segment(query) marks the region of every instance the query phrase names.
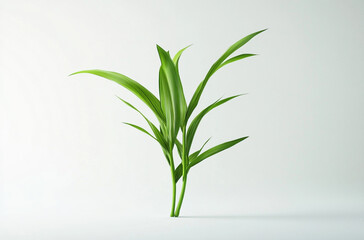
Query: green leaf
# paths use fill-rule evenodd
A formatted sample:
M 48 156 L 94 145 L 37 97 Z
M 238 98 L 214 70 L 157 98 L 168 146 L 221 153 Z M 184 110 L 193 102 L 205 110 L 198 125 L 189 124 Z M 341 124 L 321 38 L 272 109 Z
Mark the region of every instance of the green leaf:
M 205 159 L 220 152 L 229 148 L 244 140 L 248 138 L 248 136 L 240 138 L 234 140 L 223 143 L 211 148 L 207 150 L 201 154 L 196 158 L 192 161 L 190 163 L 189 168 L 190 168 L 199 163 Z
M 183 174 L 183 167 L 182 163 L 180 163 L 175 170 L 175 182 L 177 183 L 179 179 L 180 179 Z M 202 146 L 199 150 L 190 155 L 188 159 L 191 161 L 197 157 L 200 152 L 201 152 L 203 148 L 211 138 L 209 138 Z M 180 154 L 181 160 L 182 158 L 182 152 Z M 176 145 L 177 143 L 182 144 L 177 141 L 176 140 Z M 182 148 L 182 145 L 179 146 Z M 188 167 L 187 170 L 188 172 Z M 180 150 L 182 151 L 182 149 Z
M 175 126 L 175 117 L 174 108 L 172 104 L 172 100 L 171 95 L 168 84 L 165 74 L 162 69 L 163 68 L 160 68 L 159 75 L 159 90 L 161 106 L 164 113 L 164 116 L 166 120 L 166 124 L 164 130 L 165 130 L 164 135 L 165 138 L 168 143 L 169 148 L 172 148 L 173 146 L 174 139 L 176 127 Z
M 256 54 L 240 54 L 225 61 L 218 67 L 216 71 L 222 67 L 233 62 L 249 57 L 254 56 L 256 56 Z
M 183 147 L 181 143 L 177 138 L 175 142 L 176 145 L 178 154 L 181 159 L 183 159 L 182 155 L 183 153 Z
M 237 95 L 220 100 L 217 101 L 207 107 L 203 110 L 194 118 L 189 127 L 187 132 L 186 143 L 186 150 L 188 154 L 191 148 L 193 139 L 197 129 L 203 117 L 210 111 L 216 107 L 225 103 L 239 96 L 244 95 L 242 94 L 238 95 Z
M 175 170 L 175 183 L 177 183 L 179 179 L 180 179 L 183 174 L 183 167 L 181 163 L 180 163 Z
M 192 113 L 196 107 L 198 103 L 202 93 L 207 83 L 210 78 L 217 70 L 224 61 L 233 53 L 248 42 L 254 37 L 260 33 L 265 31 L 266 29 L 259 31 L 251 34 L 241 39 L 228 48 L 228 49 L 211 67 L 206 75 L 204 79 L 199 85 L 194 93 L 192 98 L 188 106 L 185 119 L 185 122 L 187 122 Z
M 175 65 L 168 52 L 167 52 L 159 46 L 157 45 L 158 52 L 161 62 L 161 70 L 164 74 L 162 79 L 166 79 L 163 81 L 162 88 L 166 88 L 169 89 L 173 109 L 174 117 L 174 130 L 173 135 L 174 133 L 173 139 L 177 135 L 178 129 L 183 122 L 187 107 L 182 85 Z
M 177 52 L 173 59 L 173 61 L 176 67 L 177 74 L 179 78 L 179 82 L 180 81 L 179 68 L 179 60 L 183 52 L 192 45 L 193 44 L 191 44 Z
M 133 105 L 117 96 L 120 100 L 130 107 L 136 111 L 145 119 L 152 130 L 154 134 L 156 139 L 160 144 L 163 149 L 168 151 L 168 148 L 166 143 L 161 133 L 153 123 L 141 112 L 135 107 Z
M 157 139 L 146 130 L 143 128 L 134 124 L 126 122 L 122 122 L 125 124 L 133 127 L 139 130 L 144 133 L 145 133 L 151 137 L 155 140 L 158 141 Z
M 200 153 L 204 147 L 209 141 L 211 138 L 211 136 L 209 139 L 205 141 L 205 142 L 200 149 L 193 153 L 189 156 L 189 161 L 193 161 Z
M 185 50 L 191 46 L 193 45 L 191 44 L 182 49 L 177 52 L 173 59 L 174 64 L 177 66 L 179 61 L 180 57 Z
M 191 44 L 177 52 L 173 59 L 174 64 L 175 64 L 178 80 L 180 83 L 181 81 L 179 70 L 179 60 L 183 52 L 192 45 L 193 44 Z M 181 123 L 180 125 L 181 129 L 182 129 L 184 122 L 184 118 L 186 113 L 187 107 L 187 105 L 184 101 L 183 105 L 184 104 L 183 108 L 184 108 L 183 112 L 180 114 L 183 114 L 181 119 Z M 184 96 L 183 92 L 182 93 Z
M 69 75 L 73 75 L 83 73 L 87 73 L 96 75 L 113 81 L 119 84 L 127 89 L 133 93 L 147 105 L 154 113 L 158 119 L 161 124 L 163 124 L 165 120 L 163 112 L 160 105 L 160 101 L 148 90 L 143 86 L 137 82 L 122 74 L 114 72 L 95 69 L 93 70 L 87 70 L 76 72 Z

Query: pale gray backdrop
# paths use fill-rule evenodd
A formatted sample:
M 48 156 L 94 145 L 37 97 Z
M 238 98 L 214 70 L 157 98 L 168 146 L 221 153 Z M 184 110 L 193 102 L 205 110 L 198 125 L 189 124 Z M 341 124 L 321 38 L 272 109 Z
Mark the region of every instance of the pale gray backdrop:
M 159 239 L 205 239 L 265 239 L 359 239 L 363 237 L 364 187 L 364 84 L 363 80 L 364 1 L 0 1 L 0 99 L 1 115 L 0 137 L 0 239 Z M 204 119 L 197 133 L 196 148 L 212 135 L 209 146 L 238 137 L 249 135 L 249 139 L 197 166 L 191 171 L 181 215 L 189 218 L 169 219 L 171 196 L 170 172 L 159 146 L 150 138 L 121 123 L 125 121 L 147 126 L 139 115 L 121 103 L 114 95 L 119 95 L 140 107 L 148 116 L 153 117 L 138 99 L 117 84 L 89 75 L 66 76 L 74 71 L 97 68 L 121 72 L 138 81 L 157 94 L 159 62 L 155 43 L 173 52 L 193 43 L 180 60 L 181 75 L 188 101 L 212 64 L 232 43 L 246 35 L 265 28 L 270 29 L 258 36 L 241 49 L 238 53 L 256 53 L 260 55 L 228 66 L 214 75 L 205 89 L 198 111 L 220 97 L 243 93 L 248 94 L 214 110 Z

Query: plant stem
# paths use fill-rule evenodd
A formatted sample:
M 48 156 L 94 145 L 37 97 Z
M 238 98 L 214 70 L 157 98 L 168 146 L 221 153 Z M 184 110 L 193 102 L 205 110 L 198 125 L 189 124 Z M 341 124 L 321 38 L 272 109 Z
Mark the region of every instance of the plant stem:
M 175 214 L 175 217 L 178 217 L 179 215 L 183 200 L 186 186 L 187 178 L 187 173 L 183 179 L 183 183 L 180 196 L 179 200 Z
M 189 162 L 187 150 L 186 152 L 186 129 L 185 125 L 182 129 L 182 137 L 183 151 L 182 158 L 183 176 L 183 183 L 181 191 L 179 200 L 175 214 L 175 217 L 178 217 L 182 204 L 184 196 L 186 186 L 187 176 L 188 171 L 187 170 Z
M 176 191 L 175 173 L 175 171 L 173 158 L 173 154 L 171 151 L 170 156 L 170 165 L 171 169 L 172 185 L 172 189 L 173 187 L 172 194 L 172 205 L 170 217 L 174 217 L 175 215 L 174 216 L 175 207 Z

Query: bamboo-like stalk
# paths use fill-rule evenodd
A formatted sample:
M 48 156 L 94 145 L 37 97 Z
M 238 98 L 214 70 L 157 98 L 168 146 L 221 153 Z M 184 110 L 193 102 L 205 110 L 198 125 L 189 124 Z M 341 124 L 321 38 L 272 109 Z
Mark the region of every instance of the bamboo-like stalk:
M 186 187 L 187 179 L 187 173 L 183 179 L 183 183 L 181 191 L 179 200 L 177 206 L 176 210 L 174 215 L 176 216 L 174 217 L 178 217 L 179 215 L 182 204 L 184 197 Z
M 182 170 L 182 177 L 183 181 L 180 196 L 177 207 L 175 212 L 175 216 L 178 217 L 182 204 L 184 197 L 185 190 L 186 186 L 187 176 L 187 169 L 189 162 L 188 152 L 186 138 L 186 127 L 187 123 L 185 122 L 184 121 L 184 125 L 182 128 Z
M 170 155 L 169 159 L 170 163 L 171 174 L 172 184 L 172 205 L 171 210 L 170 217 L 174 217 L 175 215 L 175 210 L 176 192 L 176 187 L 175 174 L 175 170 L 173 156 L 173 152 L 171 151 L 169 155 Z
M 222 67 L 232 63 L 256 55 L 248 53 L 241 54 L 231 57 L 232 54 L 239 49 L 257 35 L 266 30 L 266 29 L 251 34 L 242 38 L 229 47 L 224 53 L 211 67 L 195 91 L 189 103 L 187 105 L 179 72 L 179 60 L 183 52 L 188 46 L 178 51 L 172 59 L 169 52 L 157 45 L 157 49 L 161 63 L 159 74 L 159 99 L 151 92 L 139 83 L 132 79 L 122 74 L 115 72 L 96 69 L 76 72 L 70 75 L 82 73 L 90 73 L 113 81 L 124 87 L 134 94 L 147 105 L 149 109 L 153 112 L 160 125 L 157 127 L 141 112 L 131 104 L 120 98 L 127 105 L 138 112 L 147 122 L 152 132 L 150 132 L 141 127 L 131 123 L 124 123 L 150 136 L 159 143 L 170 167 L 172 182 L 172 206 L 170 216 L 175 217 L 179 216 L 185 193 L 188 173 L 191 168 L 202 161 L 220 152 L 225 150 L 246 139 L 247 137 L 238 138 L 215 146 L 203 152 L 201 152 L 208 140 L 203 145 L 197 152 L 190 153 L 193 140 L 197 129 L 203 117 L 211 110 L 239 96 L 237 95 L 218 100 L 204 109 L 188 124 L 189 119 L 197 106 L 206 85 L 212 75 Z M 175 145 L 181 158 L 181 163 L 175 168 L 173 157 L 173 149 Z M 178 203 L 176 209 L 176 187 L 178 180 L 182 177 L 183 182 Z M 182 143 L 179 142 L 177 137 L 181 129 L 182 133 Z
M 175 215 L 174 216 L 175 208 L 176 192 L 176 186 L 174 174 L 174 170 L 171 166 L 172 176 L 172 205 L 171 210 L 170 217 L 174 217 Z

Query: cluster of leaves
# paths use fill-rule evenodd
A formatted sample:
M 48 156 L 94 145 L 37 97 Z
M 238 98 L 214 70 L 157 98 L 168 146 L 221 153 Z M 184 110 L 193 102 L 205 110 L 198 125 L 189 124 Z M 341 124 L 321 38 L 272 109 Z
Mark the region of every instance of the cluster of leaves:
M 249 57 L 256 55 L 254 54 L 242 54 L 232 57 L 231 55 L 254 37 L 265 30 L 262 30 L 251 34 L 241 39 L 228 48 L 226 52 L 212 65 L 202 82 L 198 86 L 189 103 L 187 104 L 182 85 L 179 72 L 179 61 L 182 54 L 189 46 L 182 49 L 172 58 L 169 53 L 157 45 L 158 54 L 161 62 L 161 66 L 159 72 L 159 99 L 152 93 L 139 83 L 122 74 L 115 72 L 100 70 L 88 70 L 76 72 L 70 75 L 82 73 L 89 73 L 114 81 L 127 89 L 134 94 L 146 104 L 153 112 L 159 123 L 158 127 L 151 121 L 146 116 L 130 103 L 120 98 L 124 103 L 139 113 L 145 119 L 151 130 L 151 132 L 141 127 L 131 123 L 124 123 L 139 130 L 148 135 L 158 142 L 171 168 L 172 178 L 174 186 L 174 196 L 171 216 L 178 216 L 183 197 L 185 184 L 189 170 L 194 166 L 209 157 L 215 154 L 233 146 L 248 137 L 243 137 L 217 145 L 205 151 L 202 151 L 208 140 L 204 143 L 202 147 L 197 151 L 190 153 L 193 140 L 197 129 L 201 121 L 206 114 L 214 108 L 227 102 L 241 95 L 238 95 L 218 100 L 213 103 L 204 109 L 189 123 L 190 118 L 198 103 L 205 87 L 210 78 L 216 71 L 230 63 Z M 185 183 L 181 194 L 182 198 L 176 212 L 174 211 L 175 191 L 175 185 L 182 176 Z M 176 167 L 174 166 L 173 153 L 175 145 L 182 162 Z M 180 141 L 177 137 L 180 131 L 183 138 Z

